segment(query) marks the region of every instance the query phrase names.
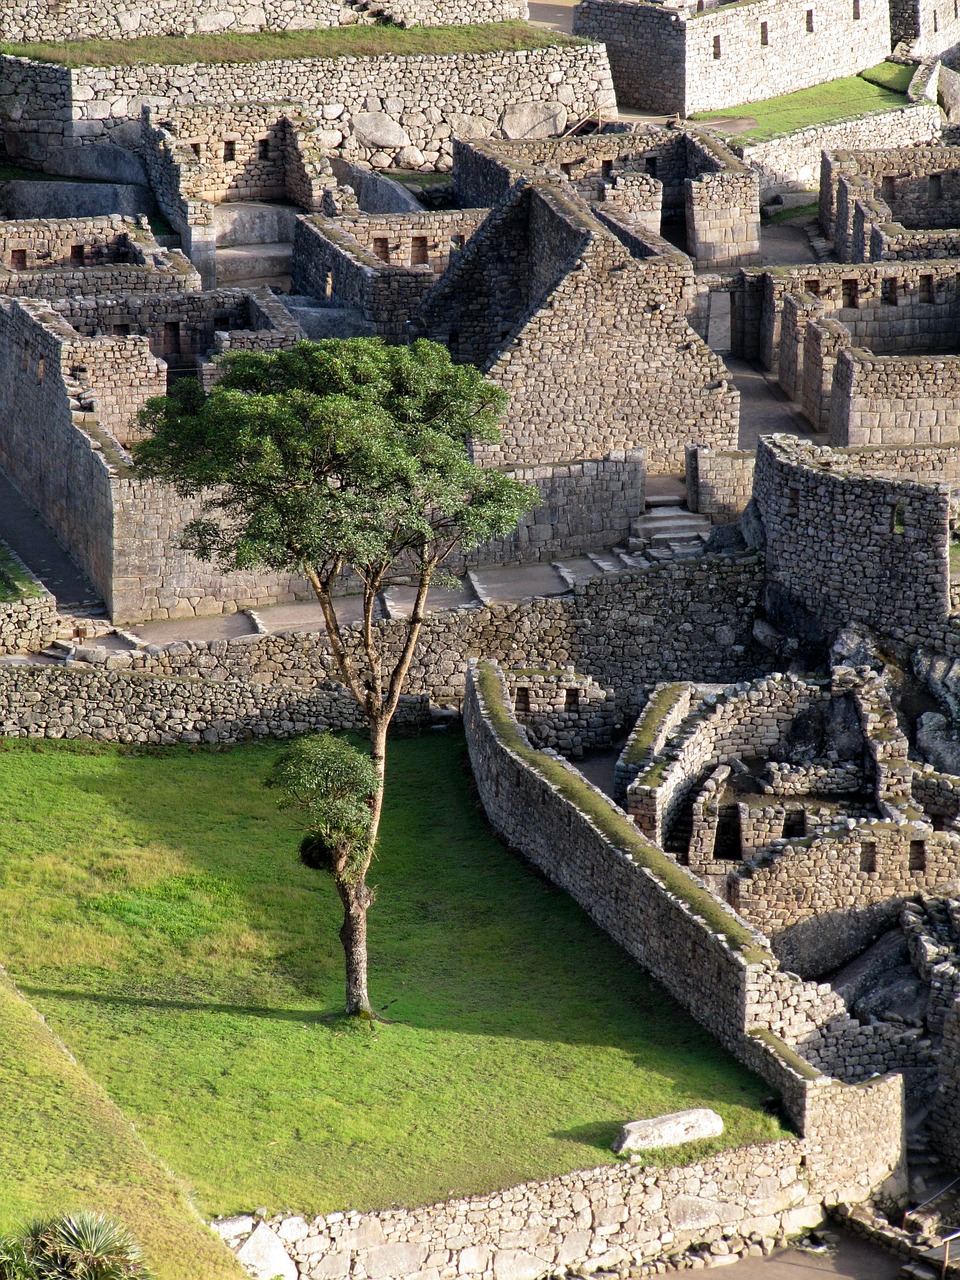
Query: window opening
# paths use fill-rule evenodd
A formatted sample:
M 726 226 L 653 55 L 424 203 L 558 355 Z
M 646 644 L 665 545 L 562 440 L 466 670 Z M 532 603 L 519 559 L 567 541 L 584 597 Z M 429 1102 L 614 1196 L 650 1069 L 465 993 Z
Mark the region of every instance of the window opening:
M 236 158 L 236 145 L 234 141 L 230 140 L 224 142 L 223 153 L 223 160 L 228 163 L 234 162 Z
M 925 842 L 921 840 L 910 841 L 909 848 L 909 858 L 908 867 L 910 871 L 919 872 L 924 872 L 926 869 L 926 851 Z
M 427 237 L 423 236 L 413 236 L 411 244 L 411 265 L 428 265 L 429 261 Z
M 721 39 L 719 35 L 714 37 L 713 44 L 713 56 L 714 60 L 719 60 L 721 57 Z
M 768 23 L 764 21 L 760 23 L 760 45 L 765 48 L 769 43 L 769 36 Z
M 877 859 L 876 857 L 877 847 L 874 842 L 863 842 L 860 846 L 860 868 L 861 872 L 875 872 Z
M 528 687 L 519 687 L 516 692 L 515 701 L 515 712 L 518 714 L 525 714 L 530 712 L 530 692 Z

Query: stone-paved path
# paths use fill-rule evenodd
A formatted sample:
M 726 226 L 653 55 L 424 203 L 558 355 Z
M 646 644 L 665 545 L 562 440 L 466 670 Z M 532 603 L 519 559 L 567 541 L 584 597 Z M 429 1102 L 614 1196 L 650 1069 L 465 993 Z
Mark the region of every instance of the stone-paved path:
M 724 1268 L 720 1274 L 733 1280 L 817 1280 L 821 1277 L 845 1277 L 849 1280 L 894 1280 L 900 1269 L 900 1260 L 854 1237 L 844 1236 L 836 1254 L 820 1254 L 794 1249 L 784 1251 L 767 1258 L 748 1259 Z
M 73 613 L 80 609 L 95 609 L 103 606 L 95 589 L 60 544 L 49 527 L 25 500 L 4 473 L 0 470 L 0 538 L 7 542 L 54 596 L 60 613 Z

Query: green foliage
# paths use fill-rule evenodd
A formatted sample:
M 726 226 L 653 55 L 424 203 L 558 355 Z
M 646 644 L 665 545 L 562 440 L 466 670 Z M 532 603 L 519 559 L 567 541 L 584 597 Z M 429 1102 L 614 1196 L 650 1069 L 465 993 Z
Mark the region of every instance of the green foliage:
M 0 1280 L 151 1280 L 140 1246 L 125 1227 L 99 1213 L 81 1211 L 75 1214 L 34 1221 L 15 1237 L 0 1241 Z
M 588 43 L 565 34 L 539 28 L 517 21 L 445 27 L 420 27 L 405 29 L 387 24 L 299 31 L 200 34 L 186 37 L 158 36 L 130 39 L 0 44 L 0 53 L 55 63 L 68 67 L 240 63 L 277 59 L 437 55 L 531 49 Z
M 363 873 L 371 824 L 371 801 L 380 788 L 380 779 L 371 758 L 344 739 L 326 733 L 299 739 L 277 756 L 265 784 L 280 791 L 280 805 L 299 809 L 305 817 L 308 829 L 299 846 L 300 861 L 312 869 L 326 871 L 345 881 L 355 880 Z
M 41 593 L 38 584 L 25 570 L 22 564 L 11 554 L 4 544 L 0 541 L 0 602 L 13 601 L 37 596 Z
M 711 112 L 694 114 L 694 120 L 719 120 L 747 117 L 755 121 L 751 128 L 737 135 L 737 141 L 760 141 L 796 131 L 805 127 L 865 115 L 907 105 L 904 94 L 870 81 L 862 76 L 851 76 L 827 82 L 818 86 L 777 97 Z
M 476 467 L 466 453 L 469 439 L 493 441 L 507 396 L 470 365 L 453 365 L 445 348 L 422 339 L 408 347 L 390 347 L 378 339 L 329 339 L 316 343 L 303 342 L 286 351 L 228 353 L 222 364 L 223 376 L 207 397 L 195 382 L 179 381 L 169 396 L 152 399 L 139 418 L 149 436 L 134 447 L 138 468 L 193 497 L 217 485 L 220 496 L 207 502 L 206 515 L 187 526 L 185 544 L 203 559 L 216 558 L 227 567 L 241 569 L 352 566 L 366 578 L 404 554 L 418 559 L 443 554 L 460 540 L 467 548 L 509 531 L 533 499 L 531 490 L 494 469 Z
M 92 1204 L 131 1226 L 163 1280 L 222 1280 L 232 1274 L 230 1255 L 191 1218 L 141 1141 L 186 1181 L 205 1214 L 240 1212 L 256 1205 L 314 1212 L 421 1204 L 614 1161 L 609 1146 L 624 1120 L 708 1104 L 723 1116 L 727 1132 L 717 1141 L 656 1156 L 656 1162 L 686 1162 L 721 1148 L 782 1136 L 776 1121 L 762 1111 L 770 1087 L 736 1063 L 562 893 L 526 867 L 494 838 L 474 803 L 459 733 L 395 739 L 374 874 L 378 902 L 370 957 L 378 973 L 376 1005 L 390 1023 L 361 1023 L 342 1017 L 341 903 L 331 879 L 304 868 L 291 856 L 299 826 L 261 782 L 286 744 L 258 742 L 228 750 L 180 747 L 136 749 L 8 739 L 0 759 L 0 959 L 50 1024 L 0 989 L 0 1234 L 29 1218 Z M 90 909 L 102 899 L 177 904 L 169 884 L 188 885 L 191 919 L 204 927 L 175 931 L 161 914 L 127 915 Z M 122 1109 L 127 1119 L 56 1046 L 51 1027 Z
M 860 73 L 860 78 L 869 83 L 874 84 L 893 92 L 905 95 L 917 71 L 917 66 L 913 64 L 904 65 L 886 61 Z

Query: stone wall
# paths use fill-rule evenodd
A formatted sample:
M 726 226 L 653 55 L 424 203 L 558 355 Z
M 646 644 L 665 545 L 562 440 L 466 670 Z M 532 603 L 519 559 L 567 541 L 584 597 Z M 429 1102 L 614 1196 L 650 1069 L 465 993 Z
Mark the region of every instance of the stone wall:
M 412 694 L 427 694 L 437 703 L 456 703 L 463 697 L 467 661 L 471 655 L 488 655 L 513 666 L 534 667 L 567 663 L 605 688 L 615 686 L 624 712 L 636 711 L 645 700 L 645 688 L 662 679 L 734 680 L 755 672 L 763 660 L 750 649 L 750 636 L 763 574 L 757 556 L 709 557 L 693 562 L 669 563 L 640 572 L 606 575 L 578 584 L 566 595 L 427 614 L 407 686 Z M 243 637 L 235 641 L 187 642 L 108 655 L 109 669 L 189 679 L 228 680 L 312 690 L 335 675 L 326 635 L 319 631 Z M 400 627 L 386 620 L 378 625 L 394 632 L 393 646 L 400 645 Z M 84 651 L 80 657 L 100 660 Z
M 820 634 L 854 620 L 915 646 L 926 644 L 952 651 L 956 642 L 947 623 L 949 603 L 948 533 L 949 491 L 945 484 L 919 483 L 911 478 L 886 478 L 886 469 L 894 466 L 896 450 L 832 451 L 790 437 L 774 436 L 759 441 L 754 496 L 765 534 L 766 600 L 768 611 L 794 633 Z M 937 463 L 937 449 L 929 450 L 931 470 Z
M 363 19 L 363 9 L 345 0 L 262 0 L 253 7 L 244 0 L 150 0 L 146 3 L 132 3 L 126 0 L 105 7 L 92 0 L 73 0 L 69 6 L 51 6 L 41 0 L 11 0 L 4 13 L 6 38 L 15 42 L 53 42 L 96 39 L 107 40 L 169 35 L 184 36 L 217 32 L 276 31 L 334 27 L 354 24 Z M 524 0 L 432 0 L 387 0 L 382 9 L 387 19 L 404 26 L 428 26 L 526 19 L 529 14 Z
M 936 102 L 922 98 L 903 107 L 821 125 L 815 125 L 760 143 L 729 141 L 733 150 L 760 172 L 761 187 L 786 186 L 807 190 L 816 189 L 820 178 L 822 151 L 827 150 L 865 148 L 883 146 L 907 146 L 934 141 L 941 133 L 943 117 Z
M 481 691 L 474 676 L 463 708 L 472 765 L 485 810 L 497 833 L 579 902 L 592 918 L 728 1048 L 782 1091 L 786 1108 L 811 1146 L 809 1166 L 833 1186 L 877 1176 L 877 1152 L 885 1148 L 881 1162 L 899 1159 L 902 1115 L 895 1100 L 901 1086 L 888 1080 L 874 1083 L 895 1106 L 883 1118 L 879 1144 L 870 1154 L 843 1149 L 843 1117 L 832 1107 L 857 1093 L 832 1084 L 824 1094 L 822 1080 L 799 1062 L 799 1073 L 789 1068 L 776 1038 L 791 1044 L 814 1042 L 820 1055 L 830 1042 L 835 1067 L 843 1060 L 836 1047 L 846 1033 L 861 1030 L 829 988 L 812 986 L 778 970 L 770 958 L 764 959 L 764 941 L 755 935 L 753 959 L 748 962 L 733 940 L 749 945 L 743 925 L 692 876 L 642 839 L 611 802 L 562 760 L 533 754 L 507 708 L 499 675 L 489 667 Z M 701 914 L 713 902 L 715 911 L 708 926 Z M 887 1048 L 877 1044 L 873 1061 L 879 1062 Z M 866 1133 L 857 1127 L 847 1131 L 846 1138 Z M 862 1060 L 850 1064 L 861 1079 Z M 527 821 L 530 811 L 538 812 L 537 824 Z M 622 844 L 610 833 L 620 825 Z M 867 1103 L 865 1094 L 853 1106 Z
M 93 218 L 8 220 L 0 222 L 0 295 L 51 299 L 80 294 L 128 292 L 183 292 L 200 290 L 199 276 L 181 252 L 161 249 L 145 222 L 123 216 Z
M 642 257 L 643 245 L 625 229 L 609 230 L 568 187 L 542 180 L 532 184 L 522 179 L 493 211 L 425 301 L 414 320 L 416 331 L 448 345 L 457 359 L 476 364 L 511 394 L 499 444 L 476 446 L 475 460 L 492 465 L 555 463 L 608 456 L 613 450 L 644 448 L 651 473 L 682 469 L 686 442 L 734 447 L 739 429 L 738 396 L 721 361 L 692 329 L 685 315 L 697 291 L 688 258 L 676 253 Z
M 293 292 L 327 300 L 331 305 L 359 309 L 378 335 L 398 343 L 406 338 L 406 322 L 436 281 L 484 219 L 488 211 L 484 209 L 329 218 L 318 216 L 298 220 L 295 231 L 292 282 Z
M 344 139 L 335 154 L 385 169 L 409 147 L 416 147 L 428 168 L 450 168 L 453 134 L 473 130 L 484 135 L 528 136 L 562 130 L 567 122 L 600 111 L 615 118 L 616 105 L 606 54 L 601 44 L 550 46 L 542 49 L 469 54 L 282 60 L 204 65 L 201 82 L 189 68 L 156 64 L 72 69 L 8 56 L 0 57 L 0 126 L 9 154 L 39 159 L 64 146 L 108 140 L 139 146 L 141 108 L 148 104 L 160 119 L 180 99 L 187 85 L 194 96 L 207 103 L 296 102 L 305 114 L 330 121 Z M 491 110 L 490 83 L 498 84 L 496 108 Z
M 734 523 L 744 511 L 751 497 L 755 457 L 752 452 L 735 450 L 722 451 L 702 446 L 688 446 L 686 450 L 685 466 L 688 507 L 691 511 L 709 515 L 714 524 Z
M 749 862 L 728 880 L 729 900 L 736 910 L 770 938 L 774 950 L 784 967 L 803 975 L 816 975 L 834 970 L 862 951 L 884 930 L 896 924 L 903 902 L 921 893 L 956 891 L 960 885 L 960 840 L 955 834 L 933 832 L 928 823 L 887 824 L 874 821 L 803 840 L 777 841 L 760 863 Z
M 58 625 L 56 601 L 6 543 L 0 541 L 0 593 L 17 598 L 0 600 L 0 654 L 36 652 L 42 649 L 56 637 Z M 4 561 L 12 562 L 16 576 L 12 576 L 4 569 Z M 25 581 L 31 585 L 24 591 L 21 584 Z
M 514 714 L 537 749 L 553 749 L 568 757 L 581 757 L 585 749 L 608 747 L 619 723 L 616 695 L 612 689 L 603 689 L 589 677 L 578 675 L 573 668 L 507 668 L 503 673 Z
M 812 9 L 796 0 L 757 0 L 747 5 L 698 8 L 692 4 L 675 8 L 629 0 L 581 0 L 575 11 L 574 33 L 606 42 L 619 101 L 625 106 L 684 116 L 776 96 L 852 74 L 883 60 L 890 51 L 889 9 L 886 0 L 862 0 L 856 7 L 843 0 L 822 0 Z
M 220 612 L 309 595 L 307 584 L 284 574 L 224 573 L 179 549 L 185 521 L 199 513 L 199 501 L 180 501 L 165 487 L 129 478 L 129 458 L 108 425 L 128 439 L 134 415 L 147 396 L 166 389 L 166 364 L 152 353 L 147 335 L 110 331 L 159 325 L 162 336 L 172 324 L 180 337 L 207 323 L 213 339 L 217 314 L 251 322 L 262 310 L 265 325 L 274 307 L 295 338 L 299 331 L 280 304 L 270 299 L 228 290 L 213 294 L 147 295 L 117 299 L 71 299 L 58 304 L 61 314 L 35 301 L 11 301 L 0 307 L 0 364 L 5 392 L 0 418 L 0 464 L 50 525 L 102 595 L 114 621 Z M 101 327 L 111 335 L 89 339 L 77 329 Z M 286 331 L 267 331 L 266 339 L 285 339 Z
M 839 352 L 833 374 L 830 399 L 829 440 L 833 446 L 950 444 L 960 442 L 960 356 L 920 357 L 877 356 L 868 351 L 853 348 Z

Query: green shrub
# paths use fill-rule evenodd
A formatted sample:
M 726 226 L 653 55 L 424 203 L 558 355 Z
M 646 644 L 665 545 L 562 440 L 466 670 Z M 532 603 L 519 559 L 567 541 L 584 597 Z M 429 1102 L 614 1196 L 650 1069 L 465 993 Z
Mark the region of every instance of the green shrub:
M 139 1246 L 124 1227 L 101 1214 L 83 1211 L 71 1215 L 63 1215 L 29 1224 L 19 1235 L 0 1240 L 0 1280 L 151 1280 Z

